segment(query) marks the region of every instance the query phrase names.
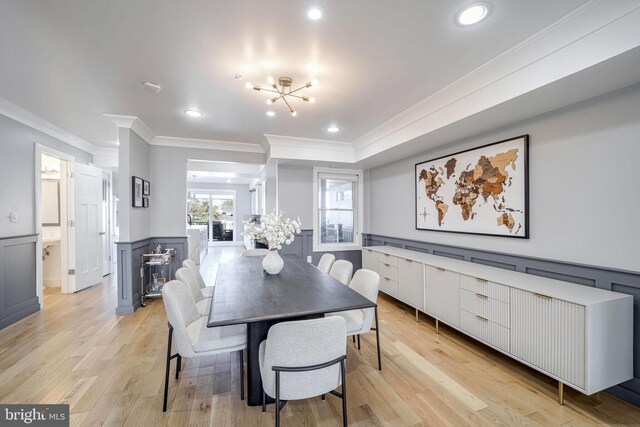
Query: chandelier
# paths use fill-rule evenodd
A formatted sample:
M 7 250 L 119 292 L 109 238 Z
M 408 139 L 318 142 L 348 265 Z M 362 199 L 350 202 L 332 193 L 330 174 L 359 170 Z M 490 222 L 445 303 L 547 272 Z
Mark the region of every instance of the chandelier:
M 276 80 L 272 77 L 268 77 L 268 81 L 271 87 L 264 87 L 250 83 L 246 83 L 245 87 L 250 90 L 270 92 L 277 95 L 266 100 L 267 104 L 271 105 L 281 99 L 287 107 L 291 115 L 295 117 L 297 113 L 289 102 L 293 98 L 301 99 L 306 102 L 315 103 L 315 98 L 298 94 L 296 93 L 302 90 L 313 86 L 317 86 L 318 80 L 314 79 L 295 89 L 293 89 L 293 81 L 292 77 L 282 76 Z

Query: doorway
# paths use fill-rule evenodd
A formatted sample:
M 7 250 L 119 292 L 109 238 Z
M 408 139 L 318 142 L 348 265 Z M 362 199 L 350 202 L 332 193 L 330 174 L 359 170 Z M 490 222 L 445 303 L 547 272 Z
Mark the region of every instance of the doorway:
M 190 222 L 190 226 L 206 226 L 208 239 L 211 244 L 222 245 L 232 244 L 235 238 L 236 214 L 236 194 L 235 190 L 221 190 L 189 189 L 187 198 L 188 218 Z

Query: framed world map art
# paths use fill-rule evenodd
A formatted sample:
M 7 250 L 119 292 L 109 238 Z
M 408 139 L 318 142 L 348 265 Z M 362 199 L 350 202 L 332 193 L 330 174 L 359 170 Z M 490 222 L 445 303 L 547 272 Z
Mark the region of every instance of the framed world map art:
M 415 164 L 416 214 L 416 229 L 523 238 L 529 238 L 528 209 L 528 135 L 521 136 Z

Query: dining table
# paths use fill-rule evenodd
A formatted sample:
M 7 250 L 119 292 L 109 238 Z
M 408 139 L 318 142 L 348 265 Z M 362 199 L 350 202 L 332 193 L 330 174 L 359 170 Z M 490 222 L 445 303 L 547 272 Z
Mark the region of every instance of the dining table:
M 259 361 L 259 345 L 266 339 L 270 327 L 280 322 L 311 319 L 324 317 L 328 313 L 376 307 L 376 303 L 368 299 L 296 255 L 282 255 L 284 266 L 279 274 L 267 274 L 262 267 L 262 257 L 239 257 L 224 261 L 218 268 L 207 326 L 212 327 L 241 324 L 247 324 L 247 403 L 251 406 L 261 405 L 262 401 L 262 385 Z M 267 395 L 267 403 L 274 402 Z

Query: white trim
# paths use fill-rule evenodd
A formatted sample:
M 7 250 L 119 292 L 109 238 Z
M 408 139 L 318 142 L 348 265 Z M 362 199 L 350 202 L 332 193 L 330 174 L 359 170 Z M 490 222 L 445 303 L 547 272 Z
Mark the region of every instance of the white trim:
M 341 251 L 362 250 L 362 234 L 364 223 L 364 199 L 363 170 L 313 167 L 313 210 L 313 252 Z M 354 228 L 354 243 L 340 243 L 328 244 L 319 242 L 320 236 L 320 231 L 318 225 L 318 177 L 320 173 L 324 174 L 347 175 L 357 175 L 356 204 L 356 224 Z
M 185 148 L 206 149 L 228 151 L 244 152 L 259 153 L 263 154 L 266 150 L 259 144 L 239 142 L 201 139 L 187 138 L 164 136 L 155 136 L 149 144 L 152 145 Z
M 355 153 L 353 145 L 348 142 L 334 141 L 304 138 L 291 137 L 279 135 L 264 134 L 270 145 L 269 155 L 271 158 L 303 160 L 318 161 L 326 161 L 348 163 L 355 163 Z
M 1 114 L 14 120 L 52 137 L 74 147 L 92 154 L 95 152 L 96 148 L 94 145 L 79 137 L 73 134 L 18 106 L 5 99 L 0 98 L 0 114 Z
M 117 128 L 127 128 L 132 130 L 144 140 L 150 144 L 155 136 L 149 127 L 137 116 L 133 116 L 110 114 L 105 113 L 103 115 L 113 121 Z
M 94 158 L 93 163 L 97 166 L 101 168 L 118 168 L 119 162 L 119 149 L 115 148 L 97 148 L 94 154 Z

